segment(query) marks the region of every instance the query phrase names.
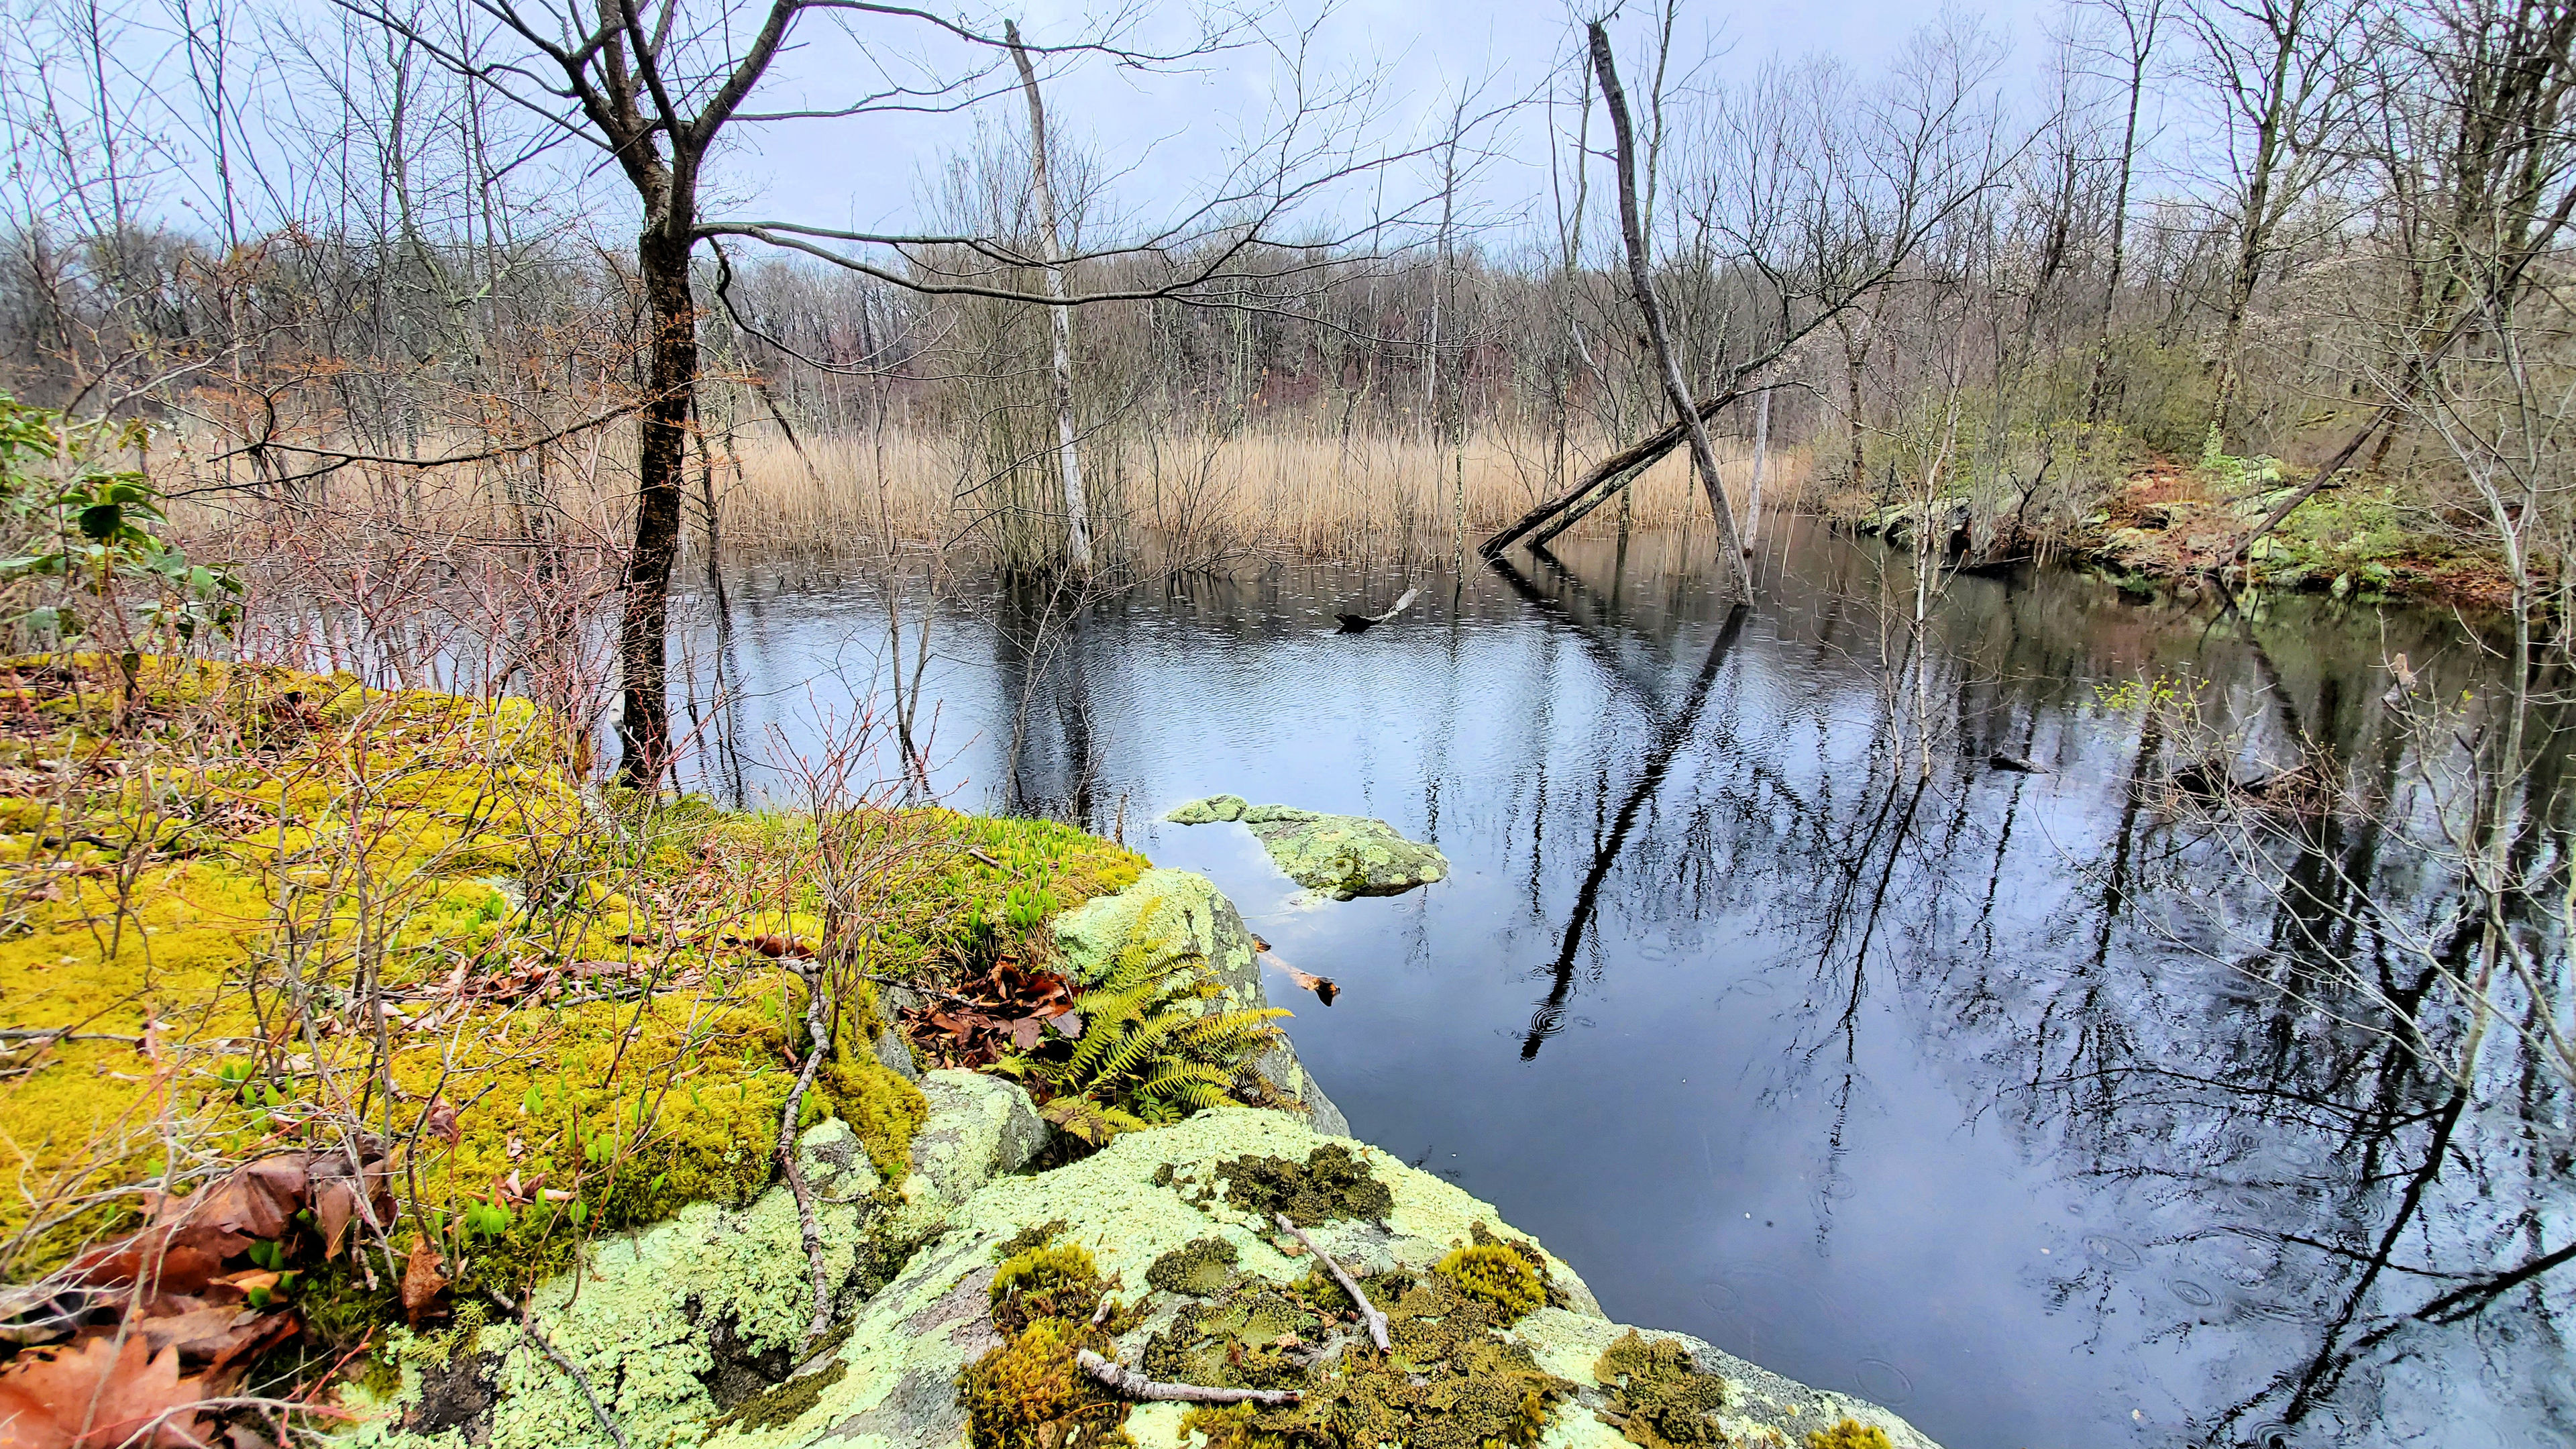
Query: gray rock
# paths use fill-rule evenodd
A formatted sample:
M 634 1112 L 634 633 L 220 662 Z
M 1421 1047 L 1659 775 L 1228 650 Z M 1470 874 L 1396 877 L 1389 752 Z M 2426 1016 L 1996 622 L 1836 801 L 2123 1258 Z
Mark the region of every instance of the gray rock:
M 930 1119 L 913 1139 L 910 1167 L 890 1229 L 899 1240 L 914 1240 L 935 1233 L 951 1212 L 996 1176 L 1019 1170 L 1045 1146 L 1050 1130 L 1024 1089 L 1004 1079 L 961 1069 L 944 1069 L 922 1074 L 918 1084 L 930 1106 Z
M 921 1074 L 907 1041 L 893 1027 L 888 1026 L 880 1030 L 873 1045 L 874 1053 L 879 1061 L 889 1069 L 908 1081 L 918 1082 Z
M 1286 1283 L 1310 1273 L 1314 1260 L 1282 1256 L 1274 1228 L 1213 1192 L 1220 1162 L 1247 1155 L 1302 1159 L 1321 1142 L 1317 1135 L 1277 1112 L 1217 1108 L 1177 1125 L 1124 1135 L 1100 1154 L 1040 1175 L 998 1179 L 955 1213 L 947 1234 L 921 1252 L 862 1312 L 834 1360 L 844 1368 L 794 1421 L 766 1433 L 714 1438 L 725 1449 L 795 1449 L 847 1441 L 920 1449 L 964 1449 L 967 1429 L 954 1392 L 959 1370 L 1000 1342 L 987 1308 L 998 1244 L 1027 1228 L 1050 1223 L 1093 1254 L 1103 1275 L 1134 1286 L 1158 1256 L 1212 1235 L 1234 1245 L 1240 1270 Z M 1335 1219 L 1308 1230 L 1319 1246 L 1356 1271 L 1427 1270 L 1480 1224 L 1519 1239 L 1492 1206 L 1373 1147 L 1355 1151 L 1392 1197 L 1383 1223 Z M 1547 1271 L 1567 1303 L 1529 1313 L 1510 1329 L 1543 1368 L 1577 1384 L 1576 1397 L 1556 1408 L 1541 1442 L 1548 1449 L 1624 1449 L 1626 1440 L 1596 1412 L 1610 1405 L 1617 1386 L 1600 1382 L 1598 1360 L 1629 1328 L 1608 1320 L 1571 1266 L 1548 1256 Z M 1698 1368 L 1728 1381 L 1721 1423 L 1730 1443 L 1793 1445 L 1848 1416 L 1884 1430 L 1895 1449 L 1938 1449 L 1931 1440 L 1883 1407 L 1794 1383 L 1683 1335 L 1645 1330 L 1649 1337 L 1678 1341 Z M 1139 1445 L 1174 1444 L 1185 1405 L 1152 1403 L 1135 1409 L 1126 1430 Z M 1180 1304 L 1149 1301 L 1149 1312 L 1119 1340 L 1119 1358 L 1132 1366 L 1153 1334 L 1168 1327 Z
M 1409 840 L 1385 821 L 1367 817 L 1324 813 L 1282 805 L 1244 806 L 1239 796 L 1217 796 L 1183 805 L 1165 818 L 1185 825 L 1239 819 L 1263 845 L 1281 871 L 1305 886 L 1339 900 L 1395 894 L 1446 878 L 1450 866 L 1436 846 Z

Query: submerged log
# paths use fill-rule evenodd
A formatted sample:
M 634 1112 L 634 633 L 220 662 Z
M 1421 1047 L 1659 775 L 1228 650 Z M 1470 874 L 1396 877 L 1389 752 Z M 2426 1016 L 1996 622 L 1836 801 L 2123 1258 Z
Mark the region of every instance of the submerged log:
M 1338 633 L 1351 634 L 1364 632 L 1375 625 L 1389 621 L 1410 607 L 1418 595 L 1418 589 L 1408 588 L 1392 607 L 1383 613 L 1372 616 L 1345 613 L 1337 615 Z

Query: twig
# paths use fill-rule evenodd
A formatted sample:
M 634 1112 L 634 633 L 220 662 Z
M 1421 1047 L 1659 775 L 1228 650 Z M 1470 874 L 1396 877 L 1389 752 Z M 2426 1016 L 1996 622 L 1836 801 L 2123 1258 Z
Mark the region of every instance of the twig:
M 862 972 L 850 972 L 855 978 L 894 988 L 942 998 L 979 1009 L 989 1004 L 958 993 L 912 981 L 908 981 Z
M 1003 861 L 978 848 L 968 847 L 965 853 L 989 867 L 997 870 L 1006 868 Z
M 1208 1404 L 1256 1403 L 1270 1408 L 1301 1402 L 1302 1391 L 1215 1387 L 1155 1381 L 1087 1349 L 1077 1350 L 1076 1365 L 1100 1383 L 1135 1401 L 1167 1401 Z
M 1391 1351 L 1387 1318 L 1366 1296 L 1352 1277 L 1328 1254 L 1321 1249 L 1294 1223 L 1284 1214 L 1273 1214 L 1280 1227 L 1296 1237 L 1325 1267 L 1357 1305 L 1368 1327 L 1372 1341 L 1381 1353 Z
M 516 1305 L 498 1293 L 486 1292 L 487 1301 L 513 1315 L 525 1335 L 575 1382 L 595 1419 L 620 1449 L 629 1449 L 628 1442 L 620 1426 L 605 1411 L 583 1372 L 538 1330 L 524 1305 Z
M 831 1290 L 822 1239 L 810 1191 L 797 1160 L 797 1133 L 803 1101 L 827 1051 L 830 1015 L 826 976 L 819 968 L 804 971 L 808 987 L 806 1054 L 798 1078 L 783 1107 L 777 1147 L 786 1180 L 796 1203 L 802 1241 L 808 1260 L 814 1311 L 805 1337 L 808 1342 L 821 1337 L 830 1327 Z

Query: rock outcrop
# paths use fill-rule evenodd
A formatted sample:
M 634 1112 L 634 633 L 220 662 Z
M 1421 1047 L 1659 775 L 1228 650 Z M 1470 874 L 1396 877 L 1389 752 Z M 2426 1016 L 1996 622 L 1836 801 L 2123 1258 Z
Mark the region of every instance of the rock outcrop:
M 810 1275 L 792 1195 L 779 1185 L 739 1210 L 701 1202 L 646 1230 L 594 1244 L 583 1272 L 550 1280 L 531 1297 L 531 1315 L 552 1348 L 580 1367 L 633 1446 L 692 1443 L 733 1405 L 791 1375 L 811 1307 Z M 883 1183 L 849 1125 L 830 1119 L 805 1131 L 800 1148 L 843 1318 L 854 1313 L 964 1204 L 1000 1174 L 1016 1171 L 1046 1142 L 1046 1130 L 1025 1093 L 1014 1084 L 968 1071 L 925 1073 L 920 1082 L 932 1113 L 913 1141 L 909 1170 L 899 1187 Z M 608 1441 L 577 1386 L 515 1323 L 491 1320 L 469 1303 L 448 1332 L 394 1335 L 402 1389 L 350 1435 L 352 1443 L 488 1445 L 495 1449 L 539 1449 Z
M 1058 916 L 1051 926 L 1060 966 L 1076 981 L 1092 983 L 1131 939 L 1154 939 L 1167 952 L 1195 952 L 1216 974 L 1222 993 L 1205 1004 L 1208 1010 L 1254 1009 L 1268 1005 L 1253 937 L 1236 907 L 1205 877 L 1192 872 L 1158 868 L 1143 873 L 1134 884 L 1113 895 L 1096 897 Z M 1338 1136 L 1348 1136 L 1348 1123 L 1302 1065 L 1285 1035 L 1245 1065 L 1246 1077 L 1237 1084 L 1254 1100 L 1298 1103 L 1316 1131 Z
M 581 1271 L 541 1285 L 528 1305 L 543 1343 L 503 1316 L 464 1304 L 451 1328 L 393 1335 L 385 1357 L 401 1376 L 379 1399 L 355 1390 L 351 1445 L 452 1449 L 613 1449 L 599 1416 L 614 1418 L 630 1449 L 969 1448 L 969 1406 L 1000 1392 L 1088 1396 L 1086 1413 L 1122 1415 L 1135 1444 L 1208 1446 L 1211 1426 L 1247 1443 L 1294 1426 L 1190 1418 L 1185 1404 L 1124 1404 L 1074 1374 L 1069 1339 L 1078 1335 L 1128 1368 L 1187 1383 L 1251 1374 L 1295 1375 L 1320 1422 L 1364 1422 L 1379 1441 L 1430 1446 L 1503 1442 L 1535 1449 L 1722 1443 L 1805 1449 L 1810 1433 L 1844 1429 L 1831 1443 L 1938 1449 L 1892 1412 L 1791 1382 L 1683 1335 L 1634 1331 L 1608 1320 L 1578 1274 L 1454 1185 L 1341 1135 L 1338 1114 L 1282 1044 L 1257 1067 L 1277 1095 L 1303 1098 L 1304 1113 L 1231 1106 L 1118 1138 L 1103 1151 L 1055 1170 L 1023 1176 L 1049 1131 L 1018 1085 L 948 1069 L 920 1076 L 929 1109 L 900 1184 L 882 1181 L 850 1127 L 827 1120 L 803 1134 L 800 1160 L 817 1202 L 839 1329 L 809 1345 L 810 1276 L 792 1196 L 778 1185 L 739 1210 L 701 1203 L 650 1229 L 594 1244 Z M 1105 961 L 1140 931 L 1205 955 L 1224 987 L 1218 1006 L 1258 1006 L 1264 999 L 1252 938 L 1229 901 L 1198 875 L 1152 870 L 1121 895 L 1096 899 L 1054 923 L 1056 947 L 1075 973 Z M 996 1318 L 996 1271 L 1031 1255 L 1078 1262 L 1092 1275 L 1071 1319 Z M 1322 1251 L 1360 1279 L 1392 1319 L 1393 1355 L 1375 1355 L 1341 1292 L 1271 1214 L 1286 1212 Z M 1034 1376 L 997 1369 L 1034 1342 L 1062 1359 Z
M 1437 847 L 1408 839 L 1385 821 L 1367 817 L 1310 811 L 1282 805 L 1249 805 L 1239 796 L 1221 795 L 1187 802 L 1163 817 L 1172 823 L 1193 824 L 1239 821 L 1247 826 L 1283 872 L 1303 885 L 1339 900 L 1395 894 L 1446 878 L 1450 865 Z

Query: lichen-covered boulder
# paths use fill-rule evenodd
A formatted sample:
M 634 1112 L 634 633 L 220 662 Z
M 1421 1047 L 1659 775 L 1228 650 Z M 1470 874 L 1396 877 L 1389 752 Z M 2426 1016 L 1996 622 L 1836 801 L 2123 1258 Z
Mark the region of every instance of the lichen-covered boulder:
M 912 1142 L 910 1171 L 900 1189 L 889 1232 L 898 1240 L 915 1240 L 938 1230 L 952 1212 L 994 1177 L 1020 1169 L 1045 1146 L 1049 1130 L 1024 1089 L 1006 1080 L 965 1070 L 945 1069 L 923 1074 L 918 1084 L 930 1106 L 929 1118 Z
M 1240 820 L 1262 844 L 1280 870 L 1301 884 L 1337 900 L 1396 894 L 1446 878 L 1450 865 L 1437 847 L 1408 839 L 1385 821 L 1367 817 L 1318 812 L 1282 805 L 1247 806 L 1238 796 L 1217 796 L 1184 804 L 1164 817 L 1182 825 Z
M 829 1442 L 875 1449 L 963 1449 L 969 1442 L 959 1376 L 1008 1341 L 992 1313 L 993 1285 L 1006 1245 L 1045 1240 L 1082 1247 L 1110 1297 L 1141 1309 L 1094 1327 L 1126 1367 L 1217 1366 L 1309 1350 L 1328 1375 L 1366 1375 L 1390 1393 L 1370 1402 L 1390 1442 L 1445 1442 L 1462 1429 L 1452 1405 L 1475 1389 L 1417 1383 L 1441 1367 L 1413 1360 L 1462 1355 L 1436 1338 L 1441 1324 L 1393 1305 L 1400 1367 L 1373 1357 L 1352 1325 L 1331 1323 L 1332 1293 L 1267 1214 L 1276 1208 L 1303 1219 L 1315 1244 L 1363 1279 L 1433 1285 L 1467 1250 L 1504 1246 L 1533 1295 L 1499 1320 L 1478 1309 L 1477 1361 L 1545 1392 L 1510 1394 L 1501 1440 L 1548 1449 L 1605 1449 L 1637 1441 L 1621 1425 L 1687 1411 L 1708 1442 L 1797 1444 L 1848 1417 L 1884 1431 L 1894 1449 L 1936 1449 L 1896 1415 L 1853 1399 L 1804 1388 L 1680 1335 L 1632 1332 L 1607 1320 L 1572 1268 L 1511 1231 L 1491 1206 L 1378 1150 L 1322 1138 L 1279 1113 L 1219 1108 L 1174 1126 L 1124 1135 L 1094 1157 L 1033 1177 L 999 1179 L 977 1195 L 861 1313 L 847 1341 L 704 1439 L 711 1449 L 800 1449 Z M 1138 1406 L 1125 1425 L 1138 1444 L 1182 1443 L 1183 1405 Z M 1447 1417 L 1417 1437 L 1410 1429 L 1427 1402 Z M 1442 1287 L 1452 1314 L 1464 1299 Z
M 1202 874 L 1159 867 L 1145 872 L 1131 885 L 1113 895 L 1095 897 L 1056 917 L 1051 928 L 1059 965 L 1070 978 L 1088 984 L 1097 981 L 1132 939 L 1152 940 L 1168 953 L 1196 953 L 1212 968 L 1221 989 L 1205 1006 L 1206 1011 L 1259 1009 L 1268 1005 L 1253 935 L 1234 904 Z M 1263 1097 L 1278 1096 L 1302 1105 L 1316 1131 L 1348 1136 L 1348 1123 L 1299 1061 L 1284 1035 L 1247 1064 Z
M 1198 824 L 1234 821 L 1242 818 L 1249 805 L 1241 796 L 1217 795 L 1187 802 L 1167 813 L 1164 818 L 1168 822 L 1182 824 Z
M 739 1210 L 701 1202 L 650 1228 L 593 1244 L 582 1271 L 548 1281 L 531 1296 L 532 1318 L 551 1346 L 579 1367 L 633 1446 L 693 1443 L 710 1423 L 794 1373 L 812 1311 L 810 1270 L 793 1195 L 781 1184 Z M 853 1314 L 955 1210 L 1000 1174 L 1017 1171 L 1044 1145 L 1047 1130 L 1020 1086 L 969 1072 L 942 1070 L 920 1078 L 930 1115 L 912 1141 L 908 1172 L 900 1187 L 883 1183 L 853 1129 L 836 1119 L 818 1123 L 800 1138 L 800 1162 L 813 1196 L 838 1318 Z M 401 1388 L 380 1401 L 356 1403 L 363 1417 L 347 1438 L 354 1445 L 488 1444 L 493 1449 L 549 1449 L 610 1443 L 576 1384 L 512 1322 L 490 1320 L 470 1302 L 449 1330 L 393 1336 Z

